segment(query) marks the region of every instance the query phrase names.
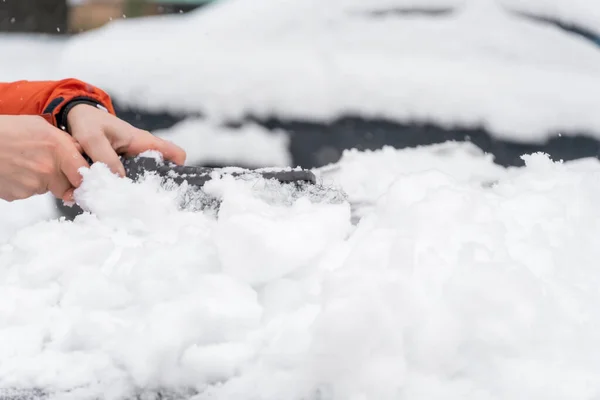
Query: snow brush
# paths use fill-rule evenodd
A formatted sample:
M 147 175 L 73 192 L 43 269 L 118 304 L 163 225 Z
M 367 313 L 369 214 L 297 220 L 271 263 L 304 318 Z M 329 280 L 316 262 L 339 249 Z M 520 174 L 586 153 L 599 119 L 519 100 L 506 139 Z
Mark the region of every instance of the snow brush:
M 151 157 L 122 157 L 121 160 L 123 164 L 127 177 L 133 181 L 137 181 L 147 173 L 151 172 L 156 174 L 165 180 L 169 180 L 176 184 L 180 185 L 186 182 L 190 186 L 196 188 L 202 188 L 206 183 L 214 178 L 215 173 L 223 175 L 230 175 L 234 177 L 252 176 L 256 176 L 277 181 L 282 184 L 316 185 L 317 181 L 316 177 L 311 171 L 303 169 L 260 169 L 254 170 L 239 168 L 216 168 L 206 167 L 184 166 L 179 165 L 166 161 L 160 162 L 156 159 Z
M 221 167 L 183 166 L 167 161 L 163 161 L 157 158 L 140 156 L 129 157 L 121 156 L 120 158 L 125 170 L 125 177 L 134 182 L 142 181 L 147 175 L 153 175 L 158 177 L 163 187 L 171 189 L 187 185 L 181 196 L 179 206 L 184 209 L 196 211 L 218 211 L 221 200 L 204 192 L 203 187 L 211 180 L 230 176 L 236 179 L 258 182 L 262 180 L 264 184 L 253 186 L 253 192 L 259 197 L 271 204 L 284 205 L 292 204 L 297 198 L 307 197 L 314 202 L 340 203 L 347 200 L 347 196 L 343 191 L 320 184 L 315 174 L 309 170 L 297 168 L 271 168 L 251 169 L 236 167 Z M 60 214 L 68 220 L 72 220 L 84 212 L 78 205 L 65 206 L 61 200 L 57 200 L 56 204 Z
M 290 205 L 301 197 L 308 198 L 313 203 L 339 203 L 347 200 L 346 194 L 338 188 L 327 187 L 318 182 L 316 175 L 308 169 L 272 168 L 250 169 L 235 167 L 211 168 L 212 167 L 181 166 L 168 161 L 164 161 L 150 157 L 138 157 L 121 158 L 127 177 L 134 182 L 144 178 L 148 173 L 160 177 L 162 186 L 166 188 L 181 187 L 186 185 L 180 200 L 180 207 L 188 210 L 201 211 L 218 211 L 221 200 L 203 190 L 205 184 L 212 180 L 230 176 L 237 180 L 250 181 L 254 195 L 272 205 Z

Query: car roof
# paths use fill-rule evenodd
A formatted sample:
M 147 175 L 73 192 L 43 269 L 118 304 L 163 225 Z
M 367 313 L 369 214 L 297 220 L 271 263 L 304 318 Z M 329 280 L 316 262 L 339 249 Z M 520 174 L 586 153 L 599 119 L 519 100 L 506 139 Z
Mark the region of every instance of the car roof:
M 125 104 L 152 110 L 180 112 L 201 112 L 214 118 L 228 120 L 254 115 L 326 121 L 348 114 L 404 121 L 434 122 L 446 125 L 482 126 L 499 135 L 515 140 L 539 140 L 558 131 L 600 132 L 596 93 L 600 92 L 600 49 L 590 41 L 550 24 L 524 17 L 518 10 L 507 9 L 503 3 L 490 0 L 372 0 L 367 4 L 361 0 L 328 0 L 327 8 L 318 0 L 222 0 L 202 10 L 181 16 L 122 21 L 74 39 L 63 52 L 61 71 L 66 75 L 76 74 L 106 88 Z

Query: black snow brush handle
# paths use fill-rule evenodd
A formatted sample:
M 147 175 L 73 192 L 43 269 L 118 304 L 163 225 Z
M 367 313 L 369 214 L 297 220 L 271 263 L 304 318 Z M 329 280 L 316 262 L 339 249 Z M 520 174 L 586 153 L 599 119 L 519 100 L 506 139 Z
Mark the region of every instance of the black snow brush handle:
M 263 170 L 259 169 L 255 170 L 237 168 L 230 171 L 224 169 L 204 167 L 182 166 L 167 161 L 160 162 L 153 158 L 147 157 L 121 157 L 121 158 L 127 177 L 135 181 L 137 180 L 147 172 L 153 172 L 164 179 L 171 180 L 177 184 L 181 184 L 186 181 L 190 186 L 201 187 L 213 178 L 213 173 L 217 172 L 223 175 L 240 176 L 257 175 L 265 179 L 272 179 L 284 184 L 295 183 L 316 184 L 316 177 L 311 171 L 305 170 L 294 170 L 290 169 L 286 170 Z

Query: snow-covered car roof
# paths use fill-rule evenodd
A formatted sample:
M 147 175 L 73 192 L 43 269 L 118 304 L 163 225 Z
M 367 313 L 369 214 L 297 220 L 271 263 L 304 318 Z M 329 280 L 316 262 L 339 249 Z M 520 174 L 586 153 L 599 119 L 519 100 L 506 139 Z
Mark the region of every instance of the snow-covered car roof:
M 523 17 L 514 12 L 542 10 L 548 2 L 540 0 L 530 6 L 511 9 L 491 0 L 377 0 L 366 2 L 358 0 L 330 0 L 325 8 L 320 0 L 226 0 L 200 11 L 184 15 L 119 22 L 73 39 L 64 50 L 59 69 L 61 75 L 75 75 L 106 88 L 123 104 L 156 111 L 201 112 L 217 118 L 239 118 L 248 115 L 329 121 L 343 115 L 384 118 L 399 121 L 431 121 L 448 126 L 483 126 L 493 134 L 517 141 L 540 141 L 551 134 L 577 132 L 600 134 L 600 116 L 597 97 L 600 90 L 600 49 L 592 42 L 551 25 Z M 600 6 L 585 1 L 591 23 Z M 401 12 L 415 9 L 452 11 L 427 13 Z M 517 1 L 501 0 L 509 5 L 518 5 Z

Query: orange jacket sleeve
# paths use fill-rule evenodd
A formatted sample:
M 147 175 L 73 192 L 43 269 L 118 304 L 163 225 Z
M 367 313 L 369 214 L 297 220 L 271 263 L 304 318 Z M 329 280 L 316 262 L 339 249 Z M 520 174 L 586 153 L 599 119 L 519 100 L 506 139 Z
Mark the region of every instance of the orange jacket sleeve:
M 85 103 L 100 105 L 114 116 L 115 112 L 111 99 L 108 94 L 96 87 L 76 79 L 65 79 L 57 81 L 19 81 L 7 83 L 0 83 L 0 115 L 38 115 L 44 117 L 48 122 L 61 129 L 66 129 L 66 113 L 74 104 Z

